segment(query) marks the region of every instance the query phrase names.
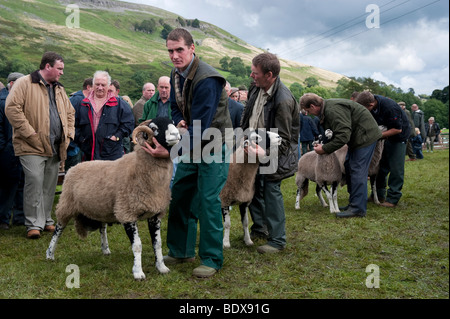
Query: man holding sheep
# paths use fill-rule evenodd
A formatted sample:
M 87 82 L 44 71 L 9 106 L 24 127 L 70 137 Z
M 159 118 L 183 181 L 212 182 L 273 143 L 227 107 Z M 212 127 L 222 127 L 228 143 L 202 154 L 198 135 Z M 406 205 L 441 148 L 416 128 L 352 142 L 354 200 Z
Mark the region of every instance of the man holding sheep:
M 283 179 L 293 176 L 297 169 L 299 126 L 298 116 L 299 112 L 298 104 L 289 89 L 282 83 L 279 75 L 281 68 L 280 63 L 276 55 L 269 53 L 263 53 L 255 57 L 252 61 L 252 76 L 254 83 L 249 90 L 247 103 L 242 116 L 241 125 L 243 130 L 260 128 L 268 130 L 277 129 L 282 141 L 278 149 L 278 155 L 273 172 L 269 173 L 261 168 L 255 179 L 255 194 L 249 208 L 253 222 L 251 229 L 251 236 L 267 239 L 267 243 L 257 248 L 258 253 L 277 253 L 284 249 L 286 245 L 285 214 L 283 196 L 281 190 L 281 183 Z
M 339 149 L 346 144 L 348 145 L 348 151 L 345 163 L 345 168 L 347 188 L 349 195 L 349 205 L 341 212 L 336 215 L 338 218 L 361 217 L 365 217 L 367 209 L 367 179 L 370 162 L 375 149 L 377 140 L 381 138 L 382 134 L 375 120 L 367 109 L 354 101 L 342 99 L 331 99 L 325 100 L 316 94 L 308 93 L 301 97 L 300 102 L 300 107 L 309 113 L 318 117 L 324 130 L 330 129 L 334 134 L 327 144 L 317 144 L 314 148 L 315 152 L 319 154 L 329 154 Z
M 195 52 L 195 45 L 191 34 L 186 29 L 178 28 L 169 33 L 166 43 L 170 58 L 174 66 L 171 76 L 171 90 L 170 97 L 172 118 L 177 125 L 188 130 L 189 134 L 189 151 L 185 157 L 180 158 L 172 189 L 172 199 L 169 209 L 167 241 L 170 253 L 163 258 L 166 264 L 184 262 L 193 260 L 196 254 L 197 224 L 200 223 L 200 238 L 198 254 L 201 260 L 201 266 L 194 269 L 193 275 L 197 277 L 211 277 L 223 266 L 223 231 L 221 203 L 219 195 L 226 181 L 228 170 L 228 164 L 225 160 L 225 154 L 224 133 L 226 128 L 233 128 L 228 109 L 228 98 L 225 88 L 225 79 L 213 68 L 199 59 Z M 222 133 L 222 138 L 218 142 L 222 152 L 218 160 L 208 161 L 209 154 L 203 154 L 202 158 L 194 158 L 192 150 L 199 146 L 203 149 L 204 142 L 194 139 L 194 122 L 200 129 L 202 134 L 210 128 L 214 128 Z M 158 153 L 157 149 L 147 151 Z

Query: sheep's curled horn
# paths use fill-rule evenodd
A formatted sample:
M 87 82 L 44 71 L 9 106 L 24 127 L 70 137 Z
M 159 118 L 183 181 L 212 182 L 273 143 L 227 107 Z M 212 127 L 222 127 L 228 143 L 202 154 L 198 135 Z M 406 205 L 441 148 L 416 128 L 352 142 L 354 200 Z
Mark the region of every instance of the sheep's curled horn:
M 152 139 L 155 134 L 151 127 L 151 120 L 149 120 L 142 123 L 137 127 L 134 130 L 132 134 L 132 140 L 134 144 L 139 144 L 142 146 L 146 145 L 143 143 L 147 142 L 151 145 L 153 144 Z M 141 133 L 142 138 L 138 140 L 139 133 Z

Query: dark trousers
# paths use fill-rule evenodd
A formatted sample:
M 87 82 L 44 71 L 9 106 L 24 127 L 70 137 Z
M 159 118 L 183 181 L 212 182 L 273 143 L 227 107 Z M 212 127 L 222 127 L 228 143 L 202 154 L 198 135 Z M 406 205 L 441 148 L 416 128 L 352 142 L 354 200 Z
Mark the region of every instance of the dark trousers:
M 257 174 L 255 182 L 255 192 L 254 197 L 249 207 L 249 210 L 254 224 L 252 225 L 251 229 L 253 233 L 268 234 L 268 244 L 276 248 L 281 249 L 285 247 L 286 243 L 285 220 L 284 202 L 282 193 L 281 192 L 281 181 L 268 181 L 264 175 Z
M 397 142 L 393 142 L 386 140 L 384 145 L 384 149 L 381 161 L 380 162 L 380 168 L 377 177 L 377 191 L 379 199 L 384 199 L 388 202 L 394 204 L 398 203 L 402 195 L 401 191 L 403 186 L 404 180 L 405 153 L 406 149 L 406 143 Z M 386 187 L 388 188 L 386 192 Z
M 367 186 L 367 180 L 370 163 L 375 149 L 376 142 L 366 147 L 353 150 L 349 148 L 347 155 L 345 165 L 347 188 L 349 195 L 349 206 L 352 208 L 365 215 L 367 210 L 367 199 L 368 195 Z

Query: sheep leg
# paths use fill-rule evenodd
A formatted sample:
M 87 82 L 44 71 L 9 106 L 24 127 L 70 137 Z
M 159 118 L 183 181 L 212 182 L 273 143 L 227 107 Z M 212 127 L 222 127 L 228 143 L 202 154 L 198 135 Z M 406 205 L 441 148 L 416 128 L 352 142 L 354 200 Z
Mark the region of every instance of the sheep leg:
M 327 193 L 329 193 L 328 189 L 326 185 L 327 184 L 325 184 L 321 186 L 318 183 L 316 186 L 316 194 L 318 197 L 320 201 L 322 206 L 324 207 L 328 207 L 328 205 L 324 199 L 323 196 L 322 191 L 325 192 L 325 195 L 326 193 L 331 206 L 331 203 L 330 198 L 329 198 Z
M 248 216 L 247 211 L 248 204 L 240 204 L 239 207 L 241 215 L 241 220 L 244 232 L 244 241 L 247 246 L 252 246 L 253 244 L 253 242 L 250 237 Z
M 326 184 L 325 183 L 322 187 L 322 189 L 325 193 L 327 197 L 329 203 L 330 209 L 330 213 L 334 213 L 335 211 L 333 199 L 332 193 L 328 190 L 328 188 Z
M 229 238 L 230 234 L 231 223 L 230 216 L 229 208 L 227 207 L 223 208 L 222 207 L 222 212 L 224 223 L 224 231 L 223 244 L 223 248 L 229 248 L 231 247 Z
M 106 223 L 102 223 L 102 225 L 100 229 L 99 228 L 101 239 L 101 248 L 104 255 L 109 255 L 111 254 L 111 250 L 110 252 L 107 236 L 107 225 Z
M 338 213 L 340 212 L 337 200 L 337 195 L 338 183 L 333 181 L 331 189 L 332 200 L 332 204 L 334 207 L 334 211 L 331 213 Z
M 58 241 L 62 233 L 65 228 L 65 226 L 63 226 L 59 223 L 57 223 L 57 224 L 48 248 L 46 252 L 46 258 L 49 260 L 54 260 L 54 254 L 56 247 Z
M 155 258 L 155 262 L 157 270 L 162 274 L 168 273 L 171 270 L 165 266 L 163 259 L 162 249 L 161 230 L 160 232 L 161 226 L 161 219 L 160 214 L 158 214 L 149 219 L 148 218 L 148 223 L 150 235 L 152 240 L 152 245 L 154 250 Z
M 297 192 L 295 205 L 295 209 L 298 210 L 300 209 L 300 190 L 298 187 Z
M 134 264 L 132 269 L 133 275 L 136 280 L 145 280 L 145 275 L 142 269 L 141 257 L 142 255 L 142 244 L 138 232 L 137 223 L 135 222 L 133 223 L 128 223 L 124 224 L 125 230 L 129 238 L 131 243 L 131 247 L 134 255 Z
M 376 184 L 376 175 L 373 175 L 369 177 L 370 181 L 371 189 L 373 195 L 374 203 L 378 205 L 380 205 L 380 204 L 377 193 Z

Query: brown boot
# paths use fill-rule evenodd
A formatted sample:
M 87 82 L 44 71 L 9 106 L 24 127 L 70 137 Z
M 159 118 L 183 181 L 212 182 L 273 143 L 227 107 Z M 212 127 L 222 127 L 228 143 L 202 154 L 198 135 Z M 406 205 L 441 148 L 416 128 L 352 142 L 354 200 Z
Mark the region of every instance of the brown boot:
M 27 238 L 30 239 L 39 239 L 41 236 L 40 231 L 35 229 L 32 229 L 27 232 Z

